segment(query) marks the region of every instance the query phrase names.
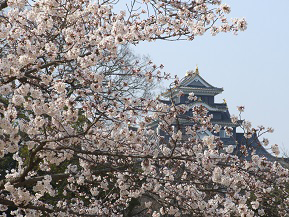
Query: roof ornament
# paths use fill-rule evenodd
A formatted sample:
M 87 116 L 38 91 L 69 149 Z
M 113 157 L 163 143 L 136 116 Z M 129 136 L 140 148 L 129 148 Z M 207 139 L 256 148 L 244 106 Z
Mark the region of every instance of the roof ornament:
M 223 99 L 224 104 L 225 104 L 227 109 L 228 109 L 228 105 L 227 104 L 226 99 Z
M 186 72 L 185 76 L 188 77 L 189 76 L 193 76 L 195 73 L 195 75 L 199 75 L 199 71 L 198 66 L 197 64 L 195 71 L 194 70 L 190 70 L 186 71 Z
M 196 67 L 195 74 L 199 75 L 199 71 L 198 66 L 197 64 Z

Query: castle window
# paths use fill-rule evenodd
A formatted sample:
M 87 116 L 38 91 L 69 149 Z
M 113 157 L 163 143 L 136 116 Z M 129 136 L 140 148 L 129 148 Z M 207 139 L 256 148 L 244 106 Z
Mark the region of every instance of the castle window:
M 214 113 L 213 115 L 213 119 L 215 119 L 220 120 L 221 118 L 221 114 L 219 113 Z
M 231 137 L 227 135 L 225 131 L 226 130 L 220 130 L 219 134 L 220 138 L 229 138 Z
M 174 126 L 172 126 L 172 130 L 175 134 L 176 132 L 176 127 Z
M 156 131 L 158 136 L 160 136 L 160 127 L 158 126 Z
M 178 96 L 179 97 L 175 97 L 174 100 L 175 103 L 178 104 L 180 103 L 180 97 Z

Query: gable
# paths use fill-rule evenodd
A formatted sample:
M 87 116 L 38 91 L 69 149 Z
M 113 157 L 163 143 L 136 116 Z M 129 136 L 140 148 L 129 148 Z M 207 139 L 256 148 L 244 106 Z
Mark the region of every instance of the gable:
M 204 88 L 208 87 L 204 85 L 200 80 L 196 79 L 186 85 L 187 86 L 192 87 Z
M 206 82 L 201 76 L 197 74 L 197 75 L 184 78 L 186 79 L 182 81 L 184 82 L 181 82 L 181 86 L 193 87 L 200 88 L 213 88 L 213 86 Z

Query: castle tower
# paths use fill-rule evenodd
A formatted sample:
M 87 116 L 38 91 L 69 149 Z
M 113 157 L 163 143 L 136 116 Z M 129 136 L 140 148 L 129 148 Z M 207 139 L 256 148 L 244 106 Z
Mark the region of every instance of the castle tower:
M 229 111 L 225 100 L 220 103 L 215 103 L 215 96 L 223 92 L 223 88 L 214 87 L 205 80 L 200 74 L 198 67 L 193 71 L 188 71 L 183 79 L 180 80 L 180 84 L 176 87 L 163 93 L 162 97 L 168 100 L 163 100 L 161 101 L 167 104 L 171 104 L 170 97 L 176 105 L 185 104 L 192 108 L 195 106 L 199 106 L 201 105 L 207 108 L 209 113 L 213 115 L 212 124 L 218 124 L 221 128 L 220 132 L 215 134 L 215 135 L 220 137 L 224 144 L 224 146 L 233 145 L 235 146 L 236 130 L 237 124 L 232 123 Z M 224 128 L 225 126 L 233 128 L 233 138 L 226 134 Z M 197 99 L 196 101 L 192 101 L 188 99 L 189 94 L 193 92 Z M 182 121 L 182 126 L 187 126 L 192 125 L 188 122 Z M 200 137 L 208 135 L 212 135 L 209 131 Z M 184 94 L 181 96 L 178 94 L 181 90 Z M 191 115 L 190 113 L 187 115 Z
M 220 132 L 214 134 L 215 136 L 219 136 L 225 147 L 229 145 L 234 145 L 234 153 L 241 158 L 251 160 L 252 153 L 262 157 L 266 157 L 269 161 L 274 161 L 278 160 L 281 164 L 288 166 L 288 157 L 285 161 L 272 155 L 261 145 L 256 135 L 249 139 L 244 138 L 244 133 L 236 133 L 237 124 L 232 123 L 226 100 L 220 103 L 215 102 L 215 96 L 223 92 L 223 88 L 217 88 L 208 83 L 200 74 L 198 67 L 194 71 L 192 70 L 187 72 L 184 78 L 180 80 L 179 84 L 175 87 L 170 89 L 161 95 L 162 99 L 160 101 L 169 105 L 173 103 L 177 105 L 185 104 L 191 108 L 184 116 L 192 116 L 192 108 L 196 106 L 203 106 L 207 108 L 209 114 L 213 115 L 211 121 L 213 125 L 217 124 L 221 128 Z M 178 117 L 178 123 L 173 124 L 173 127 L 181 126 L 182 130 L 187 126 L 192 126 L 195 124 L 189 122 L 187 118 Z M 158 121 L 156 121 L 149 125 L 152 128 L 157 130 L 161 136 L 168 139 L 167 135 L 163 132 L 159 130 Z M 199 133 L 198 136 L 201 139 L 206 136 L 213 135 L 209 130 Z M 226 135 L 224 128 L 225 126 L 233 128 L 233 135 L 231 136 Z M 198 100 L 193 101 L 188 99 L 190 93 L 194 93 Z M 242 146 L 246 146 L 249 147 L 247 155 L 242 154 Z M 181 90 L 183 92 L 182 96 L 178 95 Z

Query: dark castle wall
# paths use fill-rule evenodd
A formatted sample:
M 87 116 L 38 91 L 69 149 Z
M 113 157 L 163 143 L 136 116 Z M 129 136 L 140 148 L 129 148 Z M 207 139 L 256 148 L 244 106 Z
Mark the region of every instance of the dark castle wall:
M 197 95 L 195 95 L 203 101 L 201 102 L 204 102 L 210 105 L 214 105 L 214 96 L 209 96 Z M 180 99 L 180 104 L 187 104 L 191 102 L 192 101 L 188 100 L 188 94 L 181 96 Z

